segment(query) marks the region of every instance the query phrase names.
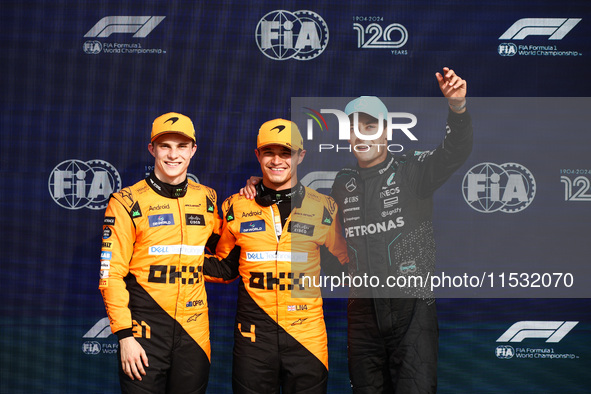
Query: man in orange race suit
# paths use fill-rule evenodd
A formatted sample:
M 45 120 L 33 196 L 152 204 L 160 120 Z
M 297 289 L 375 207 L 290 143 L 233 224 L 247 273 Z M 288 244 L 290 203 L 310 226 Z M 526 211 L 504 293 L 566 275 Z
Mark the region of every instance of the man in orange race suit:
M 100 289 L 103 297 L 112 330 L 119 338 L 119 373 L 122 392 L 136 393 L 205 393 L 210 367 L 210 353 L 208 307 L 204 283 L 203 267 L 210 261 L 203 253 L 207 244 L 213 251 L 221 223 L 217 211 L 215 190 L 187 179 L 187 168 L 196 150 L 194 126 L 188 117 L 177 113 L 166 113 L 153 122 L 149 151 L 155 158 L 154 171 L 145 179 L 112 195 L 105 213 L 102 239 Z
M 379 278 L 426 275 L 435 269 L 435 243 L 432 223 L 434 194 L 467 159 L 472 150 L 473 134 L 471 118 L 466 109 L 467 82 L 447 66 L 435 75 L 440 89 L 449 106 L 445 137 L 437 148 L 426 151 L 409 150 L 397 156 L 379 147 L 387 145 L 387 133 L 378 134 L 380 117 L 385 131 L 388 110 L 382 101 L 374 96 L 362 96 L 351 101 L 344 109 L 350 121 L 350 144 L 357 163 L 341 170 L 336 176 L 331 193 L 340 208 L 339 217 L 342 221 L 350 253 L 349 276 L 353 278 L 369 274 Z M 352 286 L 350 290 L 348 306 L 348 344 L 349 370 L 353 393 L 435 393 L 437 389 L 437 366 L 439 334 L 435 302 L 432 291 L 416 286 L 404 289 L 379 286 Z M 258 178 L 252 176 L 241 192 L 252 199 Z M 370 231 L 371 225 L 376 231 Z
M 283 393 L 325 393 L 327 389 L 328 361 L 326 330 L 320 289 L 312 284 L 320 274 L 320 248 L 325 247 L 344 264 L 348 261 L 346 246 L 340 224 L 336 219 L 337 207 L 333 199 L 298 183 L 297 166 L 304 159 L 303 140 L 296 124 L 288 120 L 276 119 L 263 124 L 259 131 L 255 153 L 261 166 L 263 180 L 257 187 L 255 201 L 236 194 L 223 202 L 223 228 L 217 248 L 217 255 L 225 258 L 236 245 L 241 247 L 239 266 L 240 277 L 233 358 L 233 388 L 235 393 L 276 393 L 281 389 Z

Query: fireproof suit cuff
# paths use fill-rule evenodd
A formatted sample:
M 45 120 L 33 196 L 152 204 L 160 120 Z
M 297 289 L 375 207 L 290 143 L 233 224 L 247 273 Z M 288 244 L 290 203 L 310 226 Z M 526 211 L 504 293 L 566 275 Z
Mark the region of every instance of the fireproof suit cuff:
M 124 329 L 120 330 L 115 333 L 117 336 L 119 340 L 121 340 L 128 337 L 133 336 L 133 333 L 132 328 L 127 328 L 129 329 Z
M 460 127 L 466 127 L 465 125 L 469 122 L 471 122 L 471 117 L 468 111 L 459 114 L 454 112 L 450 109 L 448 111 L 448 117 L 447 122 L 451 125 L 449 126 L 453 128 L 453 126 Z

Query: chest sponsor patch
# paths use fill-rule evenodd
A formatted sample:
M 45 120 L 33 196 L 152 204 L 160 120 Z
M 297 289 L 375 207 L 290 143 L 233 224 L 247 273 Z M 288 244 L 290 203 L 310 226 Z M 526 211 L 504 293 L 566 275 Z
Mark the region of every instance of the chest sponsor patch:
M 197 214 L 185 214 L 186 220 L 186 224 L 189 225 L 205 226 L 205 220 L 203 215 Z
M 288 305 L 287 308 L 288 311 L 295 311 L 308 310 L 307 305 Z M 305 319 L 299 319 L 302 320 L 302 321 L 298 323 L 301 324 Z M 293 323 L 292 325 L 294 325 Z
M 257 210 L 259 211 L 242 212 L 242 218 L 249 217 L 257 216 L 261 216 L 263 212 L 261 211 L 263 210 Z
M 314 228 L 315 226 L 310 224 L 299 222 L 292 222 L 294 221 L 290 222 L 288 228 L 288 232 L 309 236 L 313 236 L 314 232 Z
M 109 225 L 114 226 L 115 224 L 115 217 L 104 217 L 104 221 L 103 224 L 105 225 Z
M 263 220 L 258 220 L 254 221 L 244 222 L 240 223 L 240 233 L 248 233 L 265 231 L 266 230 L 265 221 Z
M 165 226 L 174 225 L 174 219 L 173 214 L 162 214 L 158 215 L 154 215 L 148 216 L 149 223 L 149 227 L 154 227 Z
M 203 254 L 205 249 L 204 245 L 154 245 L 149 247 L 149 255 L 179 255 L 198 256 Z
M 308 252 L 298 252 L 276 251 L 246 251 L 245 254 L 246 261 L 289 261 L 293 263 L 296 262 L 308 262 Z

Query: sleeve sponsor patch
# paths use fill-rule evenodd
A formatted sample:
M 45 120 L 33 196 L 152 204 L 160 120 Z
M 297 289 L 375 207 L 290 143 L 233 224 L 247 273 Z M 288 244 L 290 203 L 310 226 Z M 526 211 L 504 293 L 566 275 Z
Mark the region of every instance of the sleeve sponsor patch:
M 325 207 L 324 210 L 323 215 L 322 224 L 328 225 L 330 226 L 331 225 L 333 221 L 331 213 Z
M 206 198 L 207 206 L 207 212 L 209 212 L 213 213 L 215 210 L 215 206 L 212 200 L 208 197 Z
M 138 218 L 142 216 L 141 210 L 138 202 L 135 202 L 135 203 L 131 209 L 130 214 L 132 218 L 133 219 Z
M 103 231 L 102 237 L 103 239 L 107 239 L 111 237 L 112 233 L 112 231 L 110 227 L 108 226 L 104 226 Z
M 235 218 L 233 210 L 233 205 L 231 205 L 227 212 L 226 217 L 226 221 L 229 222 L 234 220 Z

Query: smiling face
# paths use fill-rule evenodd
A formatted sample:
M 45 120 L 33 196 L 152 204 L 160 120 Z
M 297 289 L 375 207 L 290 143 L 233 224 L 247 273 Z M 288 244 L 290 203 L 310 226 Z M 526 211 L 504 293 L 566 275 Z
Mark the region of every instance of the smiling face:
M 297 165 L 302 162 L 305 154 L 305 150 L 293 151 L 282 145 L 273 144 L 264 146 L 255 150 L 255 153 L 260 164 L 263 175 L 263 185 L 273 190 L 280 190 L 289 189 L 297 183 Z
M 386 125 L 384 125 L 382 134 L 377 138 L 373 140 L 360 138 L 353 132 L 354 122 L 354 113 L 349 116 L 351 124 L 349 142 L 353 148 L 353 152 L 358 161 L 360 168 L 368 168 L 376 165 L 384 161 L 387 156 L 387 140 Z M 362 112 L 358 112 L 358 129 L 360 135 L 375 135 L 378 131 L 378 119 Z
M 196 151 L 196 147 L 192 140 L 182 135 L 173 133 L 169 133 L 161 136 L 152 143 L 148 145 L 148 149 L 155 159 L 155 166 L 154 171 L 157 178 L 161 181 L 172 185 L 176 185 L 182 182 L 186 179 L 188 167 L 191 159 Z

